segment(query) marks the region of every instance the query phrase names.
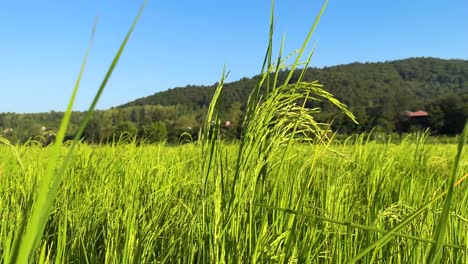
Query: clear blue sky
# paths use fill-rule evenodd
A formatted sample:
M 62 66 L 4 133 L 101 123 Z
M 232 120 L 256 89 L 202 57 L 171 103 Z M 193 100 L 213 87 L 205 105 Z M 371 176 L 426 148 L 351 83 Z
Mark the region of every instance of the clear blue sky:
M 163 1 L 151 0 L 148 5 L 103 95 L 99 108 L 106 109 L 155 92 L 189 84 L 212 84 L 218 80 L 225 62 L 230 73 L 229 82 L 259 73 L 267 41 L 270 0 L 198 0 Z M 76 104 L 75 110 L 83 110 L 87 108 L 112 59 L 141 4 L 141 0 L 127 0 L 117 1 L 103 0 L 55 1 L 17 0 L 0 2 L 0 112 L 44 112 L 52 110 L 61 111 L 65 108 L 86 49 L 95 16 L 100 15 L 95 41 Z M 311 65 L 319 67 L 358 62 L 393 60 L 411 57 L 434 57 L 468 59 L 468 0 L 352 0 L 331 0 L 312 40 L 318 45 Z M 318 0 L 276 0 L 276 24 L 277 46 L 283 32 L 286 36 L 286 50 L 291 51 L 299 47 L 323 2 Z

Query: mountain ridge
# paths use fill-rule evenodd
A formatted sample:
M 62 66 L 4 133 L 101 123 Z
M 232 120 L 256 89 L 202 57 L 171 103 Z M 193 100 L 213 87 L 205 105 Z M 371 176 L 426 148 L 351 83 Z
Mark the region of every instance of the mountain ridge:
M 320 122 L 332 123 L 332 130 L 346 134 L 374 131 L 389 133 L 400 133 L 430 128 L 433 133 L 444 135 L 454 135 L 460 133 L 468 116 L 468 60 L 448 60 L 436 58 L 410 58 L 408 59 L 373 63 L 354 63 L 321 68 L 308 68 L 305 73 L 302 80 L 308 82 L 317 80 L 324 85 L 324 89 L 346 104 L 358 120 L 359 126 L 347 118 L 330 104 L 309 101 L 306 107 L 319 107 L 322 111 L 314 116 Z M 175 88 L 153 94 L 110 109 L 96 111 L 84 132 L 84 137 L 89 142 L 109 142 L 123 131 L 132 131 L 140 136 L 150 135 L 154 138 L 165 138 L 161 135 L 154 137 L 152 131 L 167 131 L 167 142 L 177 142 L 182 135 L 190 134 L 195 139 L 197 135 L 197 129 L 203 122 L 217 84 L 213 85 L 189 85 Z M 47 113 L 24 114 L 0 113 L 0 134 L 14 142 L 26 142 L 29 138 L 57 130 L 64 113 L 51 111 Z M 225 84 L 220 99 L 220 119 L 229 122 L 229 128 L 225 131 L 230 138 L 238 137 L 247 100 L 250 92 L 259 79 L 258 75 L 249 78 L 245 77 L 233 82 Z M 405 111 L 416 111 L 423 110 L 429 114 L 428 120 L 413 126 L 404 115 Z M 67 137 L 73 138 L 86 112 L 73 112 Z M 283 83 L 289 73 L 286 69 L 279 73 L 279 83 Z M 297 82 L 300 73 L 300 69 L 291 77 L 291 83 Z
M 342 90 L 347 88 L 351 91 L 359 90 L 358 88 L 375 88 L 376 84 L 383 83 L 383 88 L 392 82 L 402 82 L 399 86 L 405 86 L 409 88 L 402 91 L 412 93 L 420 97 L 430 97 L 444 93 L 443 89 L 432 93 L 425 94 L 425 89 L 421 89 L 415 81 L 420 82 L 424 81 L 426 85 L 440 86 L 440 83 L 449 92 L 459 93 L 468 90 L 468 60 L 458 59 L 443 59 L 431 57 L 414 57 L 405 59 L 380 62 L 356 62 L 321 68 L 308 68 L 304 77 L 305 82 L 317 80 L 324 84 L 324 88 L 343 100 Z M 182 87 L 175 87 L 133 100 L 121 105 L 116 106 L 117 108 L 140 105 L 165 105 L 188 104 L 208 105 L 211 98 L 205 91 L 213 92 L 216 85 L 189 85 Z M 244 77 L 236 81 L 226 83 L 224 92 L 231 95 L 229 89 L 234 89 L 241 101 L 246 101 L 249 89 L 253 87 L 258 76 Z M 354 83 L 357 78 L 368 83 Z M 458 81 L 458 88 L 453 85 Z

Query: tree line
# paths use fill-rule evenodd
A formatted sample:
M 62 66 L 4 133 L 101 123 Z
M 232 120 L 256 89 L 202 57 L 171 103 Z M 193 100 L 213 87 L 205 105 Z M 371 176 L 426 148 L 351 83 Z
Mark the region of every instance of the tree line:
M 166 141 L 172 143 L 177 143 L 197 140 L 200 126 L 204 121 L 204 116 L 207 110 L 206 108 L 201 108 L 194 111 L 183 105 L 166 106 L 156 105 L 148 105 L 146 106 L 136 106 L 96 111 L 83 132 L 82 140 L 89 143 L 105 143 L 124 140 L 137 140 L 141 142 L 152 143 Z M 42 142 L 46 144 L 52 142 L 64 113 L 51 111 L 47 113 L 18 114 L 14 113 L 0 113 L 0 135 L 15 143 L 24 143 L 31 139 Z M 240 102 L 237 111 L 231 111 L 229 115 L 223 114 L 222 133 L 229 138 L 237 138 L 241 117 Z M 66 134 L 66 139 L 73 139 L 78 131 L 81 122 L 85 116 L 85 112 L 72 112 L 69 128 Z
M 332 123 L 332 129 L 343 134 L 360 133 L 375 130 L 386 133 L 401 132 L 418 129 L 419 124 L 404 126 L 406 130 L 400 131 L 403 112 L 421 110 L 429 113 L 427 125 L 435 134 L 452 135 L 460 132 L 468 116 L 468 61 L 460 60 L 445 60 L 433 58 L 412 58 L 403 60 L 377 63 L 357 63 L 321 68 L 309 68 L 305 73 L 303 81 L 318 81 L 341 101 L 348 105 L 359 121 L 358 125 L 345 118 L 330 105 L 310 101 L 307 107 L 320 107 L 323 111 L 316 117 L 319 121 Z M 84 131 L 83 140 L 92 143 L 103 143 L 125 138 L 136 139 L 151 143 L 160 141 L 177 142 L 197 139 L 199 126 L 203 123 L 206 112 L 217 84 L 207 86 L 196 86 L 190 85 L 157 93 L 108 110 L 97 111 Z M 53 133 L 57 130 L 63 113 L 51 111 L 47 113 L 17 114 L 13 113 L 0 113 L 0 135 L 9 139 L 13 142 L 25 142 L 31 138 L 39 138 L 46 141 L 53 137 Z M 227 138 L 238 138 L 244 109 L 250 91 L 261 77 L 255 76 L 226 84 L 221 99 L 222 134 Z M 76 133 L 79 123 L 84 117 L 84 112 L 74 112 L 67 136 L 71 138 Z M 286 78 L 288 71 L 284 70 L 279 73 L 280 82 Z M 298 79 L 299 71 L 293 74 L 292 82 Z

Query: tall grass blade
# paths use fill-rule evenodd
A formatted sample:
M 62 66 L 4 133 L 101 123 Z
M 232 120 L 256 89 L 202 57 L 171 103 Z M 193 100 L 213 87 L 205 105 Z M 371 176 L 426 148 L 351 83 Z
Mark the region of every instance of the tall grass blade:
M 329 0 L 326 0 L 322 6 L 321 9 L 316 17 L 314 22 L 312 26 L 309 31 L 307 36 L 303 43 L 303 44 L 298 53 L 294 62 L 291 67 L 290 71 L 284 83 L 285 85 L 289 84 L 289 82 L 291 79 L 299 63 L 304 52 L 307 47 L 311 37 L 313 34 L 328 4 Z
M 19 230 L 25 230 L 21 237 L 18 249 L 14 249 L 14 254 L 12 260 L 17 263 L 27 263 L 32 252 L 37 246 L 39 242 L 46 224 L 51 208 L 47 207 L 48 204 L 56 198 L 51 189 L 51 183 L 61 176 L 55 174 L 55 170 L 57 165 L 57 160 L 60 153 L 63 142 L 70 118 L 75 99 L 79 88 L 93 42 L 97 24 L 97 17 L 93 27 L 93 28 L 88 46 L 76 81 L 65 113 L 60 126 L 56 141 L 53 148 L 52 154 L 47 165 L 45 176 L 41 180 L 37 193 L 32 204 L 30 215 L 28 221 L 24 221 L 25 227 L 20 227 Z
M 253 203 L 257 206 L 273 210 L 279 211 L 290 214 L 303 216 L 307 217 L 311 219 L 316 219 L 322 221 L 336 224 L 364 230 L 377 233 L 386 234 L 390 231 L 368 226 L 359 224 L 348 221 L 339 220 L 307 213 L 295 210 L 283 208 L 255 203 Z M 395 233 L 391 233 L 391 236 L 396 237 L 400 237 L 409 239 L 434 245 L 436 244 L 436 241 L 430 239 L 422 238 L 418 237 L 397 232 L 393 232 Z M 443 246 L 458 249 L 464 250 L 466 247 L 458 245 L 450 244 L 443 244 Z
M 82 134 L 91 117 L 97 103 L 109 79 L 112 74 L 129 39 L 148 1 L 145 1 L 113 60 L 104 78 L 84 119 L 81 123 L 80 127 L 68 152 L 59 170 L 56 173 L 58 159 L 63 141 L 69 122 L 74 101 L 79 87 L 93 39 L 97 21 L 95 24 L 88 49 L 74 88 L 66 111 L 59 130 L 52 154 L 47 167 L 46 173 L 40 184 L 36 197 L 34 201 L 31 214 L 24 233 L 21 238 L 21 241 L 15 263 L 27 263 L 31 255 L 40 244 L 40 240 L 46 224 L 55 199 L 57 195 L 58 188 L 62 177 Z
M 444 205 L 442 213 L 438 222 L 434 236 L 434 240 L 437 242 L 431 247 L 428 257 L 427 262 L 432 264 L 436 263 L 440 263 L 444 240 L 445 238 L 448 222 L 454 189 L 454 185 L 459 166 L 460 166 L 460 160 L 463 150 L 464 145 L 468 134 L 468 121 L 465 125 L 464 129 L 459 138 L 457 147 L 457 151 L 452 167 L 448 186 L 447 195 Z
M 379 239 L 377 241 L 370 245 L 360 252 L 353 258 L 346 263 L 354 263 L 356 262 L 372 250 L 376 250 L 382 247 L 389 242 L 393 238 L 394 234 L 406 226 L 418 216 L 422 213 L 434 203 L 448 194 L 448 189 L 431 200 L 426 203 L 404 219 L 397 225 L 386 233 Z M 459 185 L 466 180 L 468 175 L 464 175 L 466 176 L 461 177 L 457 182 L 453 184 L 453 188 Z M 436 241 L 433 242 L 436 243 Z

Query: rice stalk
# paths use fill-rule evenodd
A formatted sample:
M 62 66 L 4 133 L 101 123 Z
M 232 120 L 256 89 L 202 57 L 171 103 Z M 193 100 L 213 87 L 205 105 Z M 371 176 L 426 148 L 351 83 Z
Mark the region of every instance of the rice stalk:
M 66 111 L 62 120 L 52 152 L 47 166 L 46 173 L 40 182 L 39 187 L 33 201 L 28 201 L 31 205 L 28 219 L 25 223 L 25 227 L 21 226 L 18 232 L 21 236 L 16 247 L 14 247 L 11 262 L 20 263 L 27 263 L 34 252 L 39 245 L 51 210 L 59 188 L 60 183 L 66 168 L 72 157 L 73 153 L 86 126 L 91 117 L 95 107 L 114 69 L 117 64 L 131 34 L 133 31 L 146 5 L 146 1 L 142 6 L 131 27 L 114 58 L 101 85 L 98 90 L 90 107 L 74 139 L 73 143 L 61 165 L 59 167 L 59 157 L 69 122 L 74 102 L 81 80 L 92 44 L 97 23 L 96 20 L 88 47 Z

